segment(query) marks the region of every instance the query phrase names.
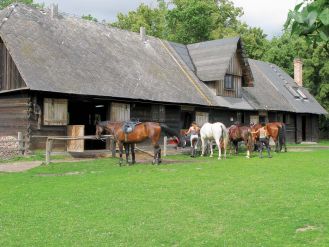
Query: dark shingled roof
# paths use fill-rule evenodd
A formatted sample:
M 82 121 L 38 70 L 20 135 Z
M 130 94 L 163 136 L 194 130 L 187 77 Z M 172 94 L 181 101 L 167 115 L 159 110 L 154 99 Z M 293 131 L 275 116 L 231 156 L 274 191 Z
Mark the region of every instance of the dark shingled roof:
M 266 62 L 249 59 L 249 63 L 251 67 L 255 82 L 254 83 L 254 87 L 243 87 L 243 95 L 254 108 L 260 110 L 272 110 L 287 111 L 301 113 L 328 114 L 326 111 L 305 88 L 299 87 L 289 75 L 277 66 Z M 301 98 L 297 99 L 288 91 L 288 86 L 298 88 L 308 97 L 307 101 Z
M 309 100 L 296 100 L 289 92 L 286 85 L 297 86 L 291 77 L 274 65 L 259 61 L 246 59 L 240 38 L 234 38 L 210 41 L 189 45 L 185 45 L 164 41 L 147 35 L 147 41 L 143 42 L 139 34 L 114 28 L 73 17 L 61 17 L 53 18 L 37 9 L 21 4 L 17 4 L 14 9 L 10 7 L 0 11 L 0 35 L 11 55 L 28 88 L 32 90 L 96 96 L 102 96 L 183 104 L 208 105 L 233 109 L 248 110 L 264 110 L 302 112 L 321 114 L 327 113 L 304 88 L 300 88 Z M 231 59 L 238 48 L 241 52 L 244 65 L 248 68 L 246 74 L 250 81 L 254 81 L 254 87 L 243 87 L 242 92 L 242 98 L 237 98 L 216 96 L 201 80 L 208 81 L 223 79 Z
M 188 45 L 187 46 L 190 55 L 193 61 L 196 68 L 196 73 L 200 80 L 205 81 L 210 81 L 223 79 L 228 68 L 229 63 L 232 57 L 236 52 L 239 39 L 240 38 L 237 37 L 233 38 L 209 41 Z
M 206 86 L 198 80 L 194 81 L 195 85 L 191 82 L 169 53 L 165 46 L 170 46 L 165 41 L 152 37 L 148 37 L 145 43 L 141 40 L 139 34 L 118 29 L 72 17 L 58 18 L 52 18 L 36 9 L 18 3 L 8 19 L 0 28 L 0 34 L 28 87 L 32 90 L 88 95 L 106 96 L 147 100 L 163 102 L 184 103 L 202 105 L 216 104 L 199 93 L 206 95 L 210 92 Z M 1 21 L 12 10 L 8 8 L 0 12 Z M 200 87 L 197 91 L 195 87 Z

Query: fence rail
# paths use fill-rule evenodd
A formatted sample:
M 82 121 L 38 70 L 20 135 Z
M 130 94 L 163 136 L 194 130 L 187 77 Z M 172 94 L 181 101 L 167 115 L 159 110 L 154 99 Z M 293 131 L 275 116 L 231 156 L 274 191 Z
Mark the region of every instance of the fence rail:
M 93 135 L 88 135 L 90 136 L 71 137 L 73 136 L 53 136 L 47 137 L 46 146 L 46 164 L 48 165 L 51 161 L 51 156 L 53 144 L 54 140 L 100 140 L 105 140 L 110 139 L 111 141 L 111 147 L 112 157 L 115 157 L 115 153 L 116 151 L 115 146 L 114 142 L 115 143 L 114 139 L 112 135 L 103 135 L 99 138 Z

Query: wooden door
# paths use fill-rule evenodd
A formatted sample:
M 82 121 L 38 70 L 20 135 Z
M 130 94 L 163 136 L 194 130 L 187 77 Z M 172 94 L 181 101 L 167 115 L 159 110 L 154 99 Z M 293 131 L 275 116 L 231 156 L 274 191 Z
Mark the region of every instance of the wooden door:
M 110 120 L 113 121 L 125 121 L 130 119 L 130 104 L 120 103 L 116 103 L 114 101 L 111 105 Z
M 68 140 L 67 143 L 67 152 L 84 152 L 84 141 L 83 139 L 81 140 Z M 77 137 L 84 136 L 85 130 L 85 126 L 83 125 L 68 125 L 67 128 L 67 135 L 70 137 Z
M 207 112 L 196 112 L 196 122 L 198 126 L 202 127 L 203 125 L 204 124 L 208 122 L 209 122 L 209 113 Z
M 250 123 L 257 124 L 259 123 L 259 116 L 257 115 L 250 115 Z

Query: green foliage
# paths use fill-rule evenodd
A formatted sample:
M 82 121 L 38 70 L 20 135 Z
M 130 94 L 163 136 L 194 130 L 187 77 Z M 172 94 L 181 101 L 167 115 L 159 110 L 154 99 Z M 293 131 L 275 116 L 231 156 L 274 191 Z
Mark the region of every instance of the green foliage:
M 86 15 L 84 15 L 83 14 L 82 19 L 95 22 L 98 22 L 97 18 L 94 17 L 90 14 Z
M 242 24 L 238 19 L 243 13 L 241 8 L 236 8 L 231 1 L 227 0 L 218 1 L 210 0 L 172 0 L 169 4 L 162 0 L 158 0 L 157 6 L 152 8 L 142 3 L 135 11 L 131 11 L 126 15 L 121 13 L 117 15 L 118 21 L 111 24 L 113 26 L 131 31 L 138 32 L 140 27 L 144 26 L 149 35 L 169 40 L 186 44 L 199 42 L 212 39 L 216 39 L 226 37 L 238 36 L 237 27 Z
M 200 1 L 196 0 L 177 0 L 173 1 L 176 7 L 168 11 L 167 19 L 168 23 L 169 34 L 168 39 L 181 43 L 187 44 L 192 43 L 196 43 L 201 41 L 205 41 L 210 39 L 211 31 L 214 29 L 216 21 L 214 18 L 214 15 L 217 9 L 217 6 L 215 2 L 211 0 Z
M 329 40 L 329 0 L 317 0 L 315 1 L 311 1 L 310 3 L 306 1 L 303 3 L 297 5 L 294 10 L 289 11 L 287 20 L 285 24 L 285 28 L 290 30 L 292 34 L 300 36 L 304 36 L 309 43 L 315 46 L 322 42 L 326 42 L 326 46 L 325 48 L 329 56 L 329 48 L 328 44 Z
M 28 5 L 37 6 L 42 6 L 39 4 L 34 3 L 34 0 L 0 0 L 0 10 L 5 8 L 10 5 L 17 2 L 23 3 Z
M 149 35 L 161 38 L 166 38 L 165 21 L 165 17 L 168 11 L 168 7 L 164 0 L 158 0 L 158 4 L 156 8 L 152 8 L 142 3 L 135 11 L 130 11 L 127 15 L 120 13 L 117 15 L 118 21 L 111 24 L 112 26 L 131 31 L 135 32 L 139 32 L 140 27 L 145 27 L 148 35 Z
M 131 167 L 118 167 L 116 159 L 104 159 L 82 162 L 62 163 L 39 167 L 23 173 L 9 174 L 0 173 L 0 217 L 1 221 L 0 246 L 233 246 L 327 246 L 329 242 L 329 216 L 328 212 L 329 196 L 328 150 L 314 152 L 273 154 L 273 159 L 261 159 L 257 157 L 247 160 L 243 155 L 219 161 L 215 158 L 198 158 L 190 162 L 186 156 L 182 157 L 181 163 L 155 166 L 139 164 Z

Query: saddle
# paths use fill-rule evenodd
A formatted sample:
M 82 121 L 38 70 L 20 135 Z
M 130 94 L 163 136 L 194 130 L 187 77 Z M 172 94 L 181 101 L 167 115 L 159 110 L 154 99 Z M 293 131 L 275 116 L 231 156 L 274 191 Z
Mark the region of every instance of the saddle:
M 122 129 L 125 134 L 129 134 L 129 133 L 133 132 L 133 131 L 138 124 L 140 124 L 142 123 L 138 120 L 128 120 L 130 121 L 125 121 L 123 124 Z

